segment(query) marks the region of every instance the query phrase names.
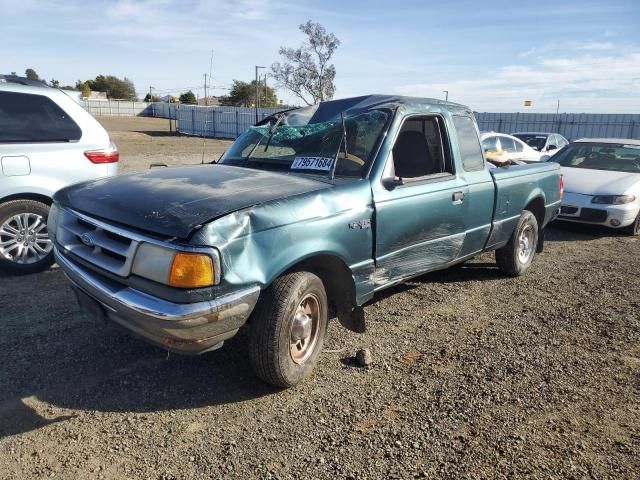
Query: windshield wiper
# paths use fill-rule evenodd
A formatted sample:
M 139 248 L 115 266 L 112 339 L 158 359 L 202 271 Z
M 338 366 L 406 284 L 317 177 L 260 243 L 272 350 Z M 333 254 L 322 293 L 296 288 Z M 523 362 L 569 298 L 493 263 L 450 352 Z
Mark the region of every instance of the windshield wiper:
M 245 158 L 245 162 L 251 158 L 252 158 L 253 154 L 261 144 L 264 138 L 268 136 L 268 142 L 266 146 L 264 151 L 266 151 L 278 125 L 279 125 L 284 118 L 284 113 L 278 117 L 276 122 L 268 131 L 268 135 L 262 135 Z
M 335 177 L 335 172 L 341 147 L 344 143 L 344 149 L 345 157 L 346 159 L 348 154 L 347 151 L 347 133 L 344 118 L 343 112 L 341 112 L 342 133 L 341 137 L 335 157 L 331 169 L 329 173 L 329 179 L 333 181 Z
M 281 113 L 277 118 L 277 119 L 273 126 L 270 126 L 268 139 L 264 149 L 264 152 L 266 152 L 271 142 L 272 138 L 281 122 L 283 121 L 285 117 L 284 113 Z

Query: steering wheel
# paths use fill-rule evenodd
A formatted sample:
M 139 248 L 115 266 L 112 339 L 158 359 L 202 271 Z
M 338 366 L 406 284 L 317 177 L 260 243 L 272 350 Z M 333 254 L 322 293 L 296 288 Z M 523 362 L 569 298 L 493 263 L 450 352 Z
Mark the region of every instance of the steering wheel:
M 338 154 L 338 159 L 341 160 L 348 160 L 354 163 L 360 167 L 364 165 L 365 164 L 364 160 L 354 155 L 347 153 L 346 158 L 344 152 L 340 152 L 339 156 Z

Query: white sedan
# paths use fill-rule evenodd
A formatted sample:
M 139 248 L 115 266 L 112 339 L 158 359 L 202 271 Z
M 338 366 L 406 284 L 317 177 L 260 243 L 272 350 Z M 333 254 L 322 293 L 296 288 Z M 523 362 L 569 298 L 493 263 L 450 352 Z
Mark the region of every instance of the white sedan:
M 497 153 L 503 156 L 510 161 L 520 161 L 529 163 L 541 161 L 542 153 L 534 149 L 519 139 L 510 135 L 493 132 L 482 132 L 481 137 L 482 147 L 485 154 L 493 154 Z
M 564 193 L 559 220 L 603 225 L 621 230 L 632 235 L 640 235 L 640 140 L 624 139 L 581 139 L 567 146 L 550 160 L 561 164 L 564 184 Z

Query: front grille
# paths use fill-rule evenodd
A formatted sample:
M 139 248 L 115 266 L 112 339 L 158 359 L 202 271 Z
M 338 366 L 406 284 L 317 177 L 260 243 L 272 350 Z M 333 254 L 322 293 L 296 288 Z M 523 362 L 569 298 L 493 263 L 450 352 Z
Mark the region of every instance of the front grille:
M 607 217 L 607 212 L 604 210 L 595 209 L 587 208 L 582 208 L 580 213 L 580 217 L 582 220 L 594 222 L 602 222 L 606 221 Z
M 561 209 L 561 214 L 571 215 L 576 213 L 578 211 L 578 207 L 568 206 L 562 206 Z
M 133 258 L 139 242 L 126 236 L 122 230 L 65 209 L 61 209 L 57 226 L 56 241 L 68 251 L 86 261 L 121 277 L 125 277 L 130 274 Z

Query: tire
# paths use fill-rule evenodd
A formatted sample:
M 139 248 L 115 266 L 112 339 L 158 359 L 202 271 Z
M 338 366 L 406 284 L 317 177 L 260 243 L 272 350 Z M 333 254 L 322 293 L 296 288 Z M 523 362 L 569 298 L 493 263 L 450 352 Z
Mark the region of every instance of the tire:
M 273 385 L 286 388 L 291 387 L 301 382 L 311 374 L 322 350 L 328 322 L 328 306 L 326 293 L 322 281 L 314 274 L 307 272 L 295 272 L 276 279 L 270 287 L 263 292 L 252 316 L 250 348 L 250 358 L 255 373 L 262 380 Z
M 54 261 L 52 244 L 49 238 L 46 224 L 49 211 L 49 206 L 41 202 L 32 200 L 14 200 L 0 205 L 0 269 L 16 274 L 28 274 L 46 270 Z M 27 226 L 34 229 L 21 228 Z
M 639 236 L 640 234 L 640 213 L 636 218 L 634 222 L 630 225 L 621 229 L 621 231 L 625 233 L 626 234 L 633 236 Z
M 506 274 L 514 277 L 522 275 L 528 270 L 535 256 L 539 233 L 539 227 L 535 215 L 528 210 L 524 210 L 512 235 L 507 244 L 495 252 L 495 256 L 498 267 Z

